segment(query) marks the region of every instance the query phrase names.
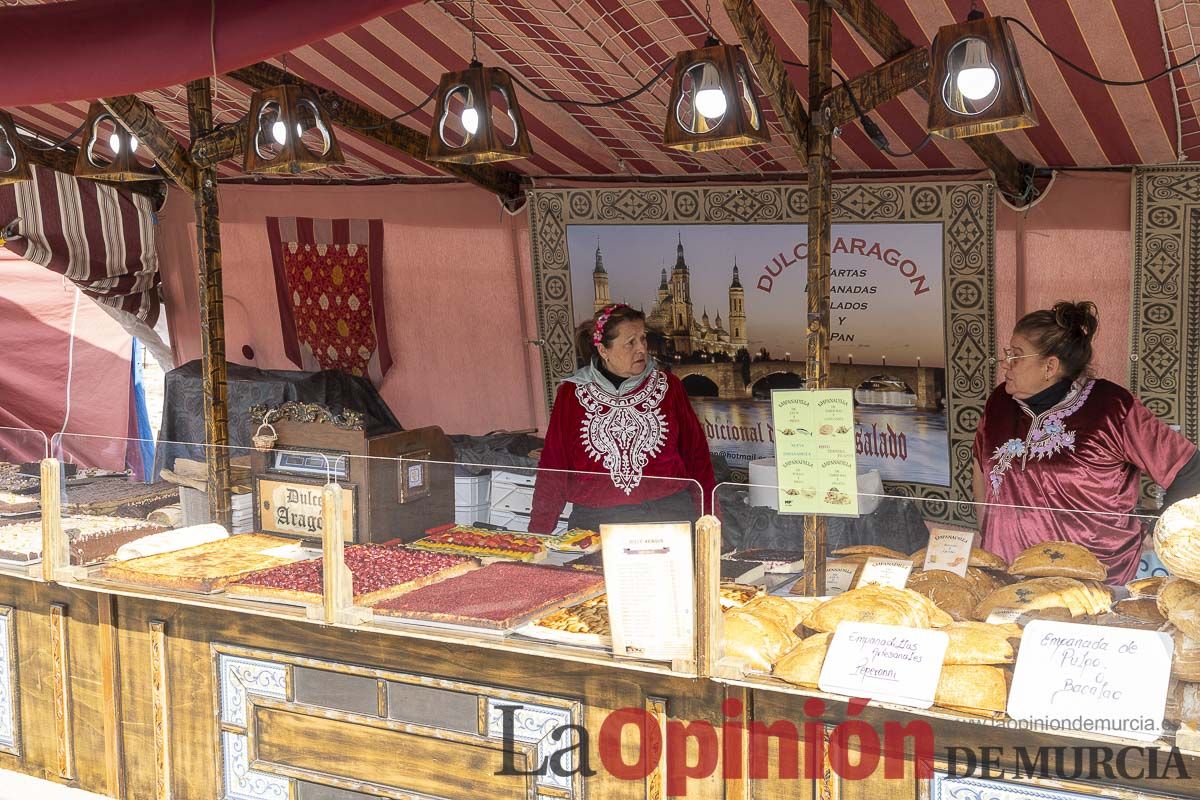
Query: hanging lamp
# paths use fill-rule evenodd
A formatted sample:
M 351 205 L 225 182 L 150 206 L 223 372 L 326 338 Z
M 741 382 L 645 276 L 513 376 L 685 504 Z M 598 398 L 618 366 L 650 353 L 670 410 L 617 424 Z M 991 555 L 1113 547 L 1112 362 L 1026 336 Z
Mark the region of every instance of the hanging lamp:
M 664 145 L 676 149 L 700 152 L 766 143 L 770 138 L 753 85 L 751 68 L 741 47 L 722 44 L 715 36 L 710 36 L 704 47 L 678 53 L 672 72 L 672 85 L 664 134 Z
M 254 174 L 297 174 L 343 164 L 345 160 L 335 137 L 331 120 L 313 87 L 285 83 L 255 91 L 251 98 L 243 171 Z
M 476 24 L 473 0 L 470 5 L 472 58 L 467 70 L 442 74 L 437 90 L 433 124 L 428 140 L 426 159 L 432 161 L 465 164 L 489 163 L 531 157 L 533 152 L 511 77 L 504 69 L 484 67 L 477 57 Z M 503 130 L 496 125 L 497 120 L 507 120 Z
M 114 115 L 98 102 L 91 102 L 84 126 L 83 140 L 77 156 L 74 173 L 77 177 L 124 182 L 159 180 L 163 177 L 152 157 L 144 148 L 138 154 L 139 142 L 117 119 Z
M 19 138 L 15 125 L 10 115 L 5 112 L 0 112 L 0 185 L 12 184 L 32 179 L 32 175 L 30 165 L 22 143 Z
M 753 72 L 740 46 L 722 44 L 715 32 L 711 17 L 711 1 L 705 0 L 705 22 L 709 32 L 704 47 L 678 53 L 673 65 L 671 91 L 664 128 L 664 146 L 692 152 L 703 152 L 769 142 L 770 138 L 753 85 Z
M 965 22 L 941 27 L 933 40 L 930 64 L 928 132 L 951 140 L 1035 126 L 1039 124 L 1026 85 L 1016 49 L 1007 24 L 1003 18 L 987 17 L 973 7 Z

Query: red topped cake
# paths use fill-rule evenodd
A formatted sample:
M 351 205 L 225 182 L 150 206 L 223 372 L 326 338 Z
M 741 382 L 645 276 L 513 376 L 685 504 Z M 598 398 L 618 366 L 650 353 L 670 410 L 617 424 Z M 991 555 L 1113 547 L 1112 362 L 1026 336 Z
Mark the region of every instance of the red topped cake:
M 372 544 L 349 546 L 344 550 L 344 560 L 352 575 L 354 600 L 356 605 L 368 605 L 395 597 L 431 583 L 462 574 L 478 566 L 478 562 L 470 558 L 442 553 L 421 552 L 404 548 Z M 320 603 L 323 595 L 323 560 L 316 558 L 275 567 L 251 573 L 227 588 L 227 593 L 261 597 L 270 597 L 306 603 Z
M 575 570 L 508 562 L 498 562 L 474 571 L 408 593 L 404 596 L 377 604 L 373 607 L 377 614 L 506 630 L 514 628 L 554 608 L 570 606 L 603 592 L 605 579 L 599 574 Z
M 492 530 L 448 524 L 426 531 L 426 537 L 406 545 L 412 548 L 485 558 L 500 558 L 531 562 L 544 560 L 547 555 L 546 545 L 542 537 L 517 532 Z

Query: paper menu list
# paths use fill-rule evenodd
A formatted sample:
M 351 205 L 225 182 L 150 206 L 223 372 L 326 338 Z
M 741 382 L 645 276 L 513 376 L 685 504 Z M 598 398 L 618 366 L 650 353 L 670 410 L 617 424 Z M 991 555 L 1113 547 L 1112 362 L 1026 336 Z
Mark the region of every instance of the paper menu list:
M 857 475 L 852 390 L 846 389 L 806 390 L 772 390 L 771 397 L 774 429 L 780 513 L 791 513 L 853 516 L 858 514 Z
M 964 578 L 969 565 L 972 548 L 976 534 L 970 531 L 954 531 L 942 529 L 933 529 L 927 549 L 923 569 L 928 570 L 939 569 L 952 572 Z
M 694 657 L 695 605 L 691 524 L 683 523 L 600 525 L 601 543 L 611 635 L 614 655 L 653 660 L 689 659 Z

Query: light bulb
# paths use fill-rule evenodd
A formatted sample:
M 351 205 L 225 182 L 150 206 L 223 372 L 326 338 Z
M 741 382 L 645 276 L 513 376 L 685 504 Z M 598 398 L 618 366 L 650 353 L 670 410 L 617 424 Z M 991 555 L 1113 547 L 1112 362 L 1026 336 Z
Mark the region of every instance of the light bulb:
M 979 39 L 970 39 L 966 42 L 963 62 L 956 77 L 956 86 L 963 96 L 971 100 L 980 100 L 990 95 L 995 89 L 997 81 L 996 71 L 990 62 L 986 43 Z
M 278 120 L 273 123 L 271 130 L 272 135 L 276 142 L 281 145 L 285 144 L 287 132 L 285 124 L 282 121 Z
M 110 135 L 109 140 L 110 149 L 116 154 L 120 152 L 120 147 L 121 141 L 119 135 L 115 132 Z
M 479 117 L 477 110 L 473 106 L 469 106 L 463 110 L 461 116 L 462 124 L 467 133 L 473 135 L 478 131 Z
M 727 110 L 727 99 L 716 70 L 711 64 L 704 64 L 702 68 L 700 84 L 695 96 L 695 107 L 697 112 L 706 118 L 711 120 L 721 118 Z
M 723 116 L 727 109 L 727 100 L 724 92 L 719 88 L 713 89 L 703 89 L 697 92 L 695 103 L 697 111 L 703 116 L 709 119 L 717 119 Z
M 136 152 L 139 144 L 136 136 L 131 136 L 130 140 L 131 152 Z
M 965 98 L 972 100 L 980 100 L 987 97 L 994 91 L 996 84 L 996 78 L 995 71 L 990 67 L 965 69 L 958 73 L 956 81 L 958 89 Z

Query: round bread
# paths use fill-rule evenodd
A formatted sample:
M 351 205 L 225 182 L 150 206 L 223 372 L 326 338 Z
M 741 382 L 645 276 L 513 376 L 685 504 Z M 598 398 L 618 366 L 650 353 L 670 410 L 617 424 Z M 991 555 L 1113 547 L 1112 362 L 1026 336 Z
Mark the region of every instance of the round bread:
M 1188 636 L 1173 626 L 1167 626 L 1165 631 L 1171 635 L 1174 642 L 1174 652 L 1171 667 L 1171 674 L 1181 680 L 1191 682 L 1200 681 L 1200 642 Z
M 1081 581 L 1066 577 L 1046 577 L 1026 580 L 998 589 L 987 596 L 974 610 L 974 619 L 985 622 L 992 612 L 1001 609 L 1015 609 L 1025 612 L 1030 612 L 1053 608 L 1064 608 L 1072 618 L 1089 614 L 1088 589 Z
M 1014 624 L 1000 625 L 989 625 L 985 623 L 967 621 L 954 623 L 942 629 L 950 638 L 945 654 L 944 665 L 981 665 L 1010 664 L 1015 661 L 1015 650 L 1013 640 L 1019 640 L 1022 630 Z
M 774 676 L 793 684 L 806 687 L 816 687 L 833 633 L 818 633 L 806 638 L 779 659 L 772 672 Z
M 1158 609 L 1156 599 L 1148 597 L 1141 597 L 1137 598 L 1128 598 L 1117 602 L 1112 608 L 1113 612 L 1119 615 L 1129 617 L 1140 622 L 1157 627 L 1162 625 L 1167 620 Z
M 789 633 L 793 633 L 807 614 L 799 605 L 783 598 L 768 595 L 764 595 L 754 599 L 742 607 L 741 611 L 755 616 L 771 618 Z
M 1104 581 L 1107 577 L 1107 570 L 1093 554 L 1085 548 L 1077 544 L 1061 541 L 1052 541 L 1038 544 L 1028 548 L 1018 555 L 1008 569 L 1011 574 L 1027 578 L 1036 577 L 1063 577 Z
M 1187 597 L 1200 593 L 1200 585 L 1184 578 L 1169 577 L 1161 586 L 1156 599 L 1160 613 L 1168 617 L 1170 609 Z
M 896 550 L 884 546 L 874 545 L 852 545 L 832 551 L 832 555 L 840 557 L 861 555 L 871 557 L 879 557 L 906 560 L 910 557 Z
M 983 569 L 1007 570 L 1009 565 L 1003 558 L 980 548 L 972 547 L 967 566 Z M 927 554 L 927 548 L 923 548 L 910 556 L 915 568 L 923 568 Z
M 1017 579 L 1006 572 L 985 569 L 977 567 L 968 567 L 965 578 L 972 583 L 975 593 L 982 598 L 1002 587 L 1014 583 Z
M 864 587 L 850 590 L 831 599 L 815 609 L 803 623 L 805 627 L 817 632 L 833 632 L 842 621 L 875 623 L 917 628 L 940 627 L 951 622 L 951 618 L 923 596 L 908 590 L 872 584 Z
M 1167 579 L 1165 576 L 1154 576 L 1156 577 L 1143 578 L 1129 582 L 1126 587 L 1130 594 L 1130 598 L 1156 598 Z
M 1007 706 L 1007 677 L 1004 670 L 995 666 L 973 665 L 951 665 L 943 667 L 935 693 L 934 704 L 967 713 L 991 716 L 1002 714 Z
M 983 597 L 977 593 L 974 583 L 951 572 L 939 569 L 920 572 L 910 575 L 906 587 L 925 596 L 955 620 L 969 619 L 975 607 Z
M 796 639 L 773 620 L 754 616 L 737 609 L 724 614 L 723 654 L 727 657 L 738 659 L 744 662 L 748 668 L 764 672 L 769 671 L 773 663 Z
M 1172 624 L 1188 637 L 1195 639 L 1200 639 L 1200 595 L 1190 595 L 1168 609 L 1167 617 Z
M 1200 582 L 1200 497 L 1192 497 L 1178 501 L 1164 511 L 1156 524 L 1153 538 L 1155 552 L 1171 575 Z

